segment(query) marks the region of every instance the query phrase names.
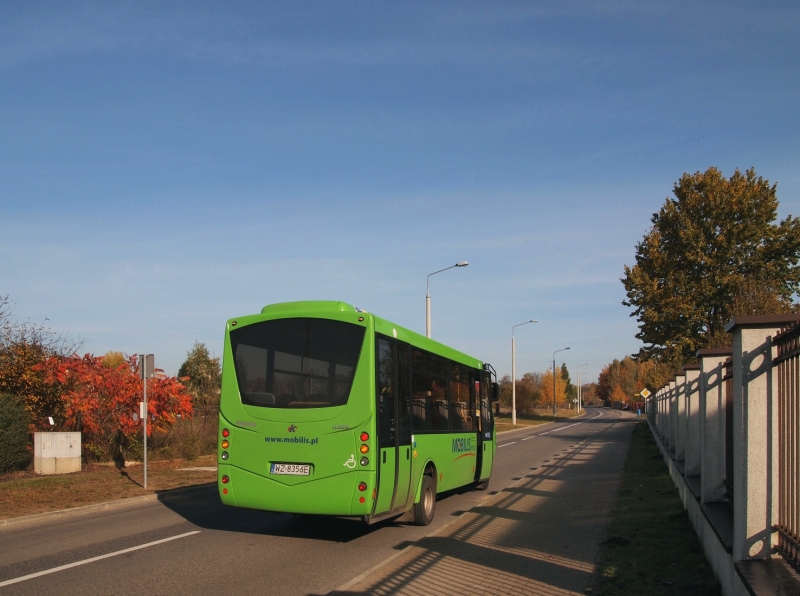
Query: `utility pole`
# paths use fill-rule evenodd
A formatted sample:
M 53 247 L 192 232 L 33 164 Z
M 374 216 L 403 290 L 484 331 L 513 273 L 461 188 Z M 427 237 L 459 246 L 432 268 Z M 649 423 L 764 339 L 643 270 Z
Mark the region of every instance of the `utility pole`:
M 555 421 L 556 415 L 556 387 L 557 383 L 556 374 L 555 358 L 555 354 L 561 351 L 570 350 L 570 346 L 562 349 L 554 351 L 553 354 L 553 361 L 552 359 L 553 365 L 553 421 Z
M 143 484 L 145 489 L 147 489 L 147 421 L 148 416 L 147 393 L 147 380 L 153 376 L 154 372 L 154 354 L 141 354 L 139 357 L 139 370 L 143 385 L 143 399 L 141 411 L 141 415 L 143 422 L 143 471 L 144 477 Z
M 514 330 L 516 327 L 530 323 L 537 323 L 539 319 L 533 319 L 520 324 L 512 326 L 512 425 L 516 426 L 516 410 L 515 387 L 516 376 L 515 365 L 515 345 Z

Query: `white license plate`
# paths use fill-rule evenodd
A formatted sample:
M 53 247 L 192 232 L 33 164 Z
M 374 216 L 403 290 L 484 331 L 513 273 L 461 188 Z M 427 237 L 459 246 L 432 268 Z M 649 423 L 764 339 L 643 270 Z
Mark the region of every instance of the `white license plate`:
M 287 464 L 273 463 L 271 466 L 270 473 L 278 475 L 303 475 L 305 476 L 310 475 L 310 464 Z

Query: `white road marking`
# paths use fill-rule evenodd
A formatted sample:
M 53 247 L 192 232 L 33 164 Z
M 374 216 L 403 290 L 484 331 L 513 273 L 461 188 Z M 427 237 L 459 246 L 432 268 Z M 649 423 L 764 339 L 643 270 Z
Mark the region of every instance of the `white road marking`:
M 558 432 L 558 431 L 573 427 L 578 425 L 582 423 L 580 422 L 565 427 L 561 427 L 557 429 L 553 429 L 552 431 L 549 432 Z
M 576 426 L 586 421 L 586 420 L 581 420 L 580 422 L 576 423 L 563 427 L 555 428 L 548 431 L 537 434 L 531 435 L 520 440 L 524 441 L 540 436 L 548 435 L 548 434 Z M 603 416 L 603 412 L 599 410 L 599 414 L 588 420 L 592 420 Z M 498 448 L 515 443 L 516 442 L 509 443 L 502 445 L 498 445 Z
M 538 436 L 543 436 L 555 432 L 569 428 L 581 424 L 586 421 L 580 421 L 582 422 L 575 423 L 565 427 L 556 428 L 536 435 L 532 435 L 532 436 L 527 438 L 532 438 Z M 603 412 L 601 410 L 598 415 L 594 417 L 589 419 L 589 421 L 603 416 Z M 527 439 L 521 439 L 526 441 Z
M 194 531 L 170 537 L 106 554 L 83 560 L 42 571 L 0 582 L 1 587 L 25 581 L 49 574 L 72 568 L 141 549 L 200 533 L 200 531 Z

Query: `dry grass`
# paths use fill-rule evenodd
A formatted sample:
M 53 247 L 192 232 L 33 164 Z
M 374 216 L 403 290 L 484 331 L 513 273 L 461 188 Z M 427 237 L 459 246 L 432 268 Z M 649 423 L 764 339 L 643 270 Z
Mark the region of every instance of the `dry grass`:
M 185 459 L 163 460 L 148 463 L 148 491 L 143 488 L 143 466 L 130 464 L 121 470 L 111 465 L 88 464 L 81 472 L 66 475 L 39 476 L 29 472 L 15 472 L 0 477 L 0 519 L 5 519 L 150 494 L 171 489 L 216 482 L 216 455 L 206 455 L 189 460 Z M 214 471 L 187 471 L 180 468 L 214 467 Z

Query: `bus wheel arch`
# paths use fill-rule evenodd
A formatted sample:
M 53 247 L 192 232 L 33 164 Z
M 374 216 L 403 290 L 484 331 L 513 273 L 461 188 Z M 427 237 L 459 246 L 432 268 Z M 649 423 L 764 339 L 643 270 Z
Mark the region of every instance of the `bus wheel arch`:
M 422 474 L 419 479 L 415 493 L 414 500 L 414 504 L 418 503 L 421 497 L 422 486 L 425 477 L 430 476 L 434 484 L 435 490 L 438 484 L 437 479 L 438 479 L 436 465 L 432 460 L 428 460 L 425 464 Z
M 435 513 L 437 479 L 436 472 L 436 468 L 433 462 L 428 462 L 421 477 L 413 509 L 414 525 L 426 526 L 430 524 L 434 517 Z

